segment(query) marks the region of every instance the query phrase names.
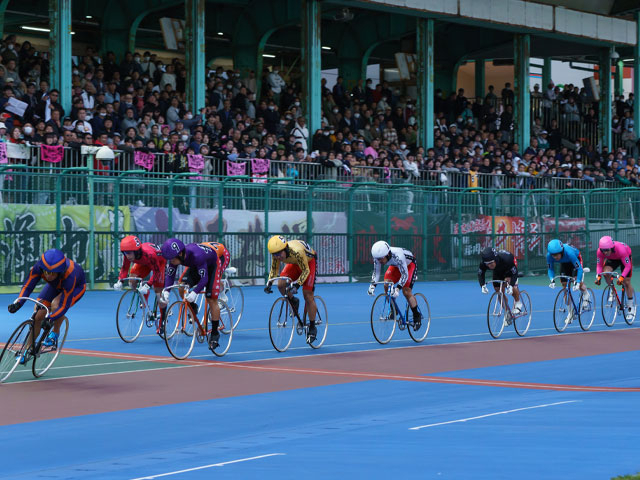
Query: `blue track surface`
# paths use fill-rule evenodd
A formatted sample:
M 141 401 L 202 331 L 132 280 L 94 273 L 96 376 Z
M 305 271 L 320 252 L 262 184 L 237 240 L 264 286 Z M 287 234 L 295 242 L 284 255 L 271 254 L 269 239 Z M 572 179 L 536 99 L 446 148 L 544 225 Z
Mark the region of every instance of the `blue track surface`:
M 236 478 L 387 478 L 524 479 L 557 478 L 601 479 L 640 470 L 637 442 L 640 393 L 588 393 L 456 385 L 393 380 L 354 381 L 350 383 L 50 420 L 0 427 L 0 438 L 5 446 L 2 478 L 182 479 Z M 366 296 L 366 285 L 319 285 L 317 291 L 328 304 L 330 324 L 326 345 L 314 352 L 298 337 L 285 355 L 274 351 L 268 338 L 267 316 L 275 295 L 266 296 L 260 287 L 245 288 L 245 312 L 225 361 L 244 361 L 390 348 L 375 343 L 369 325 L 370 298 Z M 575 358 L 442 373 L 442 376 L 574 385 L 640 387 L 639 351 L 592 356 L 583 351 Z M 491 341 L 486 325 L 487 299 L 473 282 L 419 283 L 414 290 L 423 292 L 431 304 L 432 326 L 424 345 Z M 165 345 L 149 329 L 135 344 L 124 344 L 117 335 L 114 320 L 118 292 L 89 292 L 71 312 L 68 348 L 168 356 Z M 551 312 L 556 291 L 532 286 L 526 288 L 533 300 L 534 317 L 527 337 L 556 335 Z M 22 316 L 5 316 L 0 326 L 0 338 L 6 339 Z M 417 347 L 406 332 L 397 332 L 391 347 Z M 206 349 L 199 345 L 191 357 L 212 358 Z M 609 330 L 598 314 L 592 330 Z M 46 409 L 46 394 L 33 383 L 32 394 L 41 395 Z M 632 329 L 619 320 L 613 329 Z M 507 329 L 502 338 L 515 338 L 515 332 Z M 3 310 L 13 297 L 0 298 Z M 579 333 L 579 326 L 574 324 L 566 332 Z M 3 389 L 15 386 L 0 384 L 0 404 Z M 49 381 L 47 389 L 54 388 L 56 381 Z

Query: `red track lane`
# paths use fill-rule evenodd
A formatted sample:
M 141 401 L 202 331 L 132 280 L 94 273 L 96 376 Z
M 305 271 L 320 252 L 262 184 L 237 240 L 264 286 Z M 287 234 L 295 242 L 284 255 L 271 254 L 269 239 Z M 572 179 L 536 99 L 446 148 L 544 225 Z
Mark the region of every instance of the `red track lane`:
M 158 369 L 46 380 L 0 385 L 4 408 L 0 410 L 0 425 L 179 403 L 370 380 L 386 380 L 558 391 L 593 392 L 640 392 L 640 387 L 623 388 L 602 386 L 563 385 L 430 376 L 435 373 L 633 351 L 640 345 L 640 329 L 620 330 L 494 341 L 382 349 L 367 351 L 271 359 L 263 361 L 234 363 L 202 360 L 177 361 L 164 357 L 79 350 L 64 350 L 69 354 L 138 361 L 151 361 L 166 364 Z M 43 409 L 38 405 L 43 395 L 52 408 Z M 178 368 L 167 368 L 167 362 Z

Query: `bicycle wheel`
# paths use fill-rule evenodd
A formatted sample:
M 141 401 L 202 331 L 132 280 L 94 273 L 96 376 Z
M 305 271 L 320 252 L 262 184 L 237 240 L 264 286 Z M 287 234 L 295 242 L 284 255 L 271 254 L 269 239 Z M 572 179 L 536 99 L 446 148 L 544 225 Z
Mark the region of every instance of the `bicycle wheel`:
M 195 322 L 197 321 L 194 317 L 191 309 L 182 301 L 177 301 L 167 308 L 166 317 L 164 321 L 165 343 L 171 355 L 175 358 L 181 360 L 187 358 L 190 354 L 194 346 L 196 338 L 195 332 L 196 328 Z
M 143 306 L 144 304 L 138 290 L 127 290 L 122 295 L 117 307 L 116 318 L 116 323 L 119 336 L 125 343 L 133 343 L 139 336 L 145 322 L 146 310 Z
M 625 296 L 624 301 L 623 310 L 625 321 L 630 327 L 634 322 L 636 317 L 636 310 L 633 311 L 633 315 L 631 315 L 627 316 L 627 313 L 625 308 L 628 302 L 629 302 L 628 298 L 626 298 L 626 293 L 623 295 Z M 634 291 L 634 295 L 633 304 L 634 308 L 638 308 L 635 306 L 637 305 L 635 292 Z
M 323 299 L 319 296 L 314 296 L 317 308 L 315 324 L 317 330 L 316 339 L 314 342 L 309 344 L 312 348 L 317 349 L 323 345 L 326 339 L 328 324 L 328 315 L 326 305 Z M 305 308 L 303 322 L 307 325 L 307 313 Z
M 619 310 L 618 301 L 616 297 L 616 293 L 614 287 L 609 284 L 603 291 L 601 307 L 601 311 L 604 323 L 609 327 L 612 327 L 614 324 Z
M 499 291 L 495 291 L 490 298 L 487 311 L 487 322 L 490 335 L 494 338 L 499 338 L 503 331 L 506 321 L 505 323 L 506 308 L 508 308 L 508 302 L 505 307 L 504 303 L 509 301 L 503 298 L 503 294 Z
M 386 344 L 390 341 L 394 334 L 396 326 L 397 313 L 388 295 L 383 292 L 376 297 L 372 306 L 370 319 L 372 331 L 375 339 L 381 344 Z
M 417 307 L 422 316 L 421 325 L 416 330 L 413 319 L 413 312 L 407 312 L 407 316 L 412 315 L 412 320 L 407 319 L 409 336 L 416 342 L 422 342 L 427 337 L 430 327 L 430 308 L 425 296 L 420 293 L 416 293 L 415 296 L 417 303 Z
M 237 286 L 231 286 L 229 290 L 226 293 L 227 298 L 225 302 L 229 309 L 229 312 L 233 315 L 234 321 L 233 328 L 236 329 L 239 322 L 241 318 L 243 313 L 244 303 L 244 295 L 241 287 Z
M 514 316 L 513 320 L 514 326 L 516 333 L 520 336 L 524 336 L 527 332 L 530 326 L 531 321 L 532 317 L 532 306 L 530 297 L 526 291 L 520 291 L 520 299 L 523 304 L 524 309 L 518 316 Z
M 56 345 L 50 346 L 45 346 L 43 343 L 46 337 L 44 331 L 41 333 L 40 338 L 35 348 L 35 353 L 32 366 L 33 375 L 38 378 L 44 375 L 51 367 L 57 358 L 65 343 L 68 332 L 68 320 L 65 316 L 64 319 L 60 326 L 60 329 Z
M 9 338 L 0 354 L 0 383 L 5 382 L 15 370 L 19 364 L 20 357 L 29 346 L 27 341 L 29 337 L 33 324 L 31 320 L 27 320 L 20 324 L 14 331 Z
M 594 321 L 596 312 L 596 304 L 595 295 L 592 289 L 588 288 L 587 287 L 588 297 L 585 301 L 585 296 L 584 292 L 581 292 L 579 303 L 580 313 L 579 320 L 582 330 L 588 331 L 592 325 Z
M 574 308 L 570 298 L 571 293 L 566 288 L 562 288 L 557 295 L 554 304 L 554 311 L 553 315 L 554 325 L 557 331 L 561 333 L 566 329 L 573 319 L 574 312 Z
M 293 337 L 294 327 L 296 323 L 296 319 L 291 310 L 290 303 L 283 297 L 279 297 L 273 304 L 270 312 L 269 321 L 269 333 L 271 342 L 274 348 L 279 352 L 285 352 L 290 345 Z
M 218 330 L 220 336 L 218 342 L 218 347 L 213 350 L 214 355 L 221 357 L 225 355 L 228 351 L 232 342 L 234 326 L 233 319 L 230 308 L 228 306 L 224 301 L 218 300 L 220 308 L 220 316 L 221 314 Z

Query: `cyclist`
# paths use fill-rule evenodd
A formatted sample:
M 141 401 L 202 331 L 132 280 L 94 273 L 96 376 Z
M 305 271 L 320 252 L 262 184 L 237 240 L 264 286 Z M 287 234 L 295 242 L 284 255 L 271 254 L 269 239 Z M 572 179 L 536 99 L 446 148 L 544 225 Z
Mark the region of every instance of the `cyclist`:
M 590 298 L 589 294 L 584 283 L 584 274 L 582 258 L 579 250 L 568 244 L 564 244 L 558 239 L 553 239 L 548 243 L 547 250 L 547 254 L 548 274 L 550 281 L 549 287 L 553 289 L 555 285 L 553 278 L 555 274 L 554 269 L 555 262 L 559 262 L 562 265 L 560 271 L 562 275 L 575 277 L 574 290 L 580 289 L 583 298 L 582 305 L 583 310 L 588 309 Z M 569 314 L 568 321 L 572 321 L 573 312 L 572 308 Z M 563 287 L 566 287 L 567 280 L 562 278 L 561 282 Z
M 197 314 L 197 306 L 195 302 L 198 293 L 205 292 L 205 296 L 211 314 L 212 326 L 209 341 L 209 347 L 212 351 L 218 347 L 220 335 L 218 329 L 221 315 L 217 300 L 220 288 L 220 277 L 219 272 L 221 268 L 219 256 L 216 250 L 206 244 L 191 243 L 186 245 L 177 238 L 170 238 L 164 242 L 161 248 L 162 256 L 167 260 L 164 287 L 168 287 L 174 284 L 177 266 L 182 265 L 188 268 L 186 282 L 190 288 L 185 298 L 191 305 L 195 314 Z M 169 291 L 164 290 L 161 297 L 162 304 L 166 305 L 169 300 Z
M 46 284 L 38 296 L 38 301 L 49 307 L 51 312 L 50 321 L 54 322 L 52 329 L 44 341 L 43 345 L 56 348 L 61 325 L 65 318 L 65 314 L 73 305 L 77 303 L 84 294 L 86 290 L 85 274 L 81 266 L 65 256 L 63 252 L 57 249 L 51 249 L 44 252 L 30 271 L 29 276 L 19 293 L 19 297 L 29 297 L 42 277 Z M 34 332 L 35 338 L 39 335 L 41 324 L 45 316 L 45 309 L 36 306 L 34 320 Z M 26 300 L 16 300 L 8 306 L 8 311 L 13 314 L 21 308 Z M 19 363 L 25 363 L 25 354 L 22 355 Z
M 148 304 L 149 292 L 152 285 L 158 299 L 160 297 L 164 284 L 164 273 L 166 266 L 166 261 L 162 255 L 160 247 L 152 243 L 142 243 L 137 236 L 125 236 L 120 243 L 120 251 L 124 254 L 123 262 L 117 281 L 112 287 L 116 290 L 122 290 L 122 281 L 128 274 L 137 277 L 144 279 L 151 273 L 151 276 L 147 282 L 141 281 L 137 289 L 141 295 L 143 295 Z M 157 324 L 157 333 L 161 334 L 162 321 L 163 320 L 166 306 L 160 306 L 160 318 Z M 129 281 L 131 288 L 135 288 L 135 281 Z M 132 262 L 134 264 L 130 271 L 129 270 Z
M 387 265 L 388 267 L 384 275 L 384 280 L 394 283 L 391 292 L 391 296 L 395 298 L 399 295 L 401 289 L 408 302 L 413 314 L 414 329 L 419 331 L 421 324 L 422 316 L 418 309 L 417 302 L 412 292 L 412 288 L 417 278 L 415 258 L 411 251 L 397 247 L 391 247 L 386 241 L 377 241 L 372 246 L 371 251 L 374 267 L 372 275 L 372 282 L 368 289 L 368 295 L 373 296 L 379 278 L 382 265 Z M 389 288 L 385 284 L 385 291 Z
M 500 289 L 500 284 L 494 282 L 500 280 L 506 281 L 508 285 L 505 291 L 513 296 L 514 300 L 514 309 L 513 314 L 518 316 L 523 310 L 523 305 L 520 299 L 520 292 L 517 284 L 518 278 L 517 260 L 512 253 L 502 250 L 499 251 L 492 247 L 487 247 L 481 251 L 481 262 L 478 269 L 478 279 L 481 287 L 482 293 L 487 294 L 489 290 L 486 284 L 485 277 L 487 269 L 493 270 L 493 286 L 496 291 Z
M 636 306 L 634 302 L 634 291 L 630 281 L 632 276 L 632 252 L 630 247 L 624 243 L 615 241 L 609 236 L 603 236 L 599 241 L 599 247 L 597 253 L 596 279 L 595 282 L 598 286 L 601 282 L 602 272 L 611 272 L 620 267 L 621 273 L 617 280 L 617 285 L 624 285 L 628 300 L 625 315 L 628 320 L 636 316 Z M 611 283 L 611 277 L 606 276 L 606 283 Z
M 272 264 L 267 283 L 273 278 L 278 277 L 278 267 L 281 262 L 286 264 L 279 276 L 291 278 L 288 288 L 285 280 L 278 281 L 278 288 L 282 295 L 287 295 L 296 313 L 298 312 L 300 300 L 294 296 L 299 288 L 302 287 L 306 308 L 309 318 L 308 343 L 313 343 L 317 335 L 317 329 L 315 323 L 317 308 L 314 297 L 316 270 L 317 254 L 313 248 L 302 240 L 292 240 L 286 241 L 283 236 L 272 236 L 268 242 L 267 248 L 272 257 Z M 271 286 L 267 285 L 264 290 L 267 293 L 272 293 Z
M 215 250 L 219 258 L 219 262 L 220 268 L 216 270 L 216 275 L 215 284 L 217 288 L 216 295 L 218 297 L 226 303 L 227 299 L 223 292 L 220 292 L 221 284 L 221 277 L 225 270 L 228 266 L 230 262 L 230 253 L 226 247 L 222 243 L 218 242 L 202 242 L 201 244 L 209 247 Z

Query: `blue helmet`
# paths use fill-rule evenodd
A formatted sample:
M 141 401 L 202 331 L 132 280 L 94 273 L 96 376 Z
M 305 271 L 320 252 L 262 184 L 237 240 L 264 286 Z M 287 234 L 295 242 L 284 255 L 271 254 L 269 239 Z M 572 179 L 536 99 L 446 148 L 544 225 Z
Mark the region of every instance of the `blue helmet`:
M 176 238 L 171 238 L 166 240 L 162 246 L 161 249 L 162 256 L 167 260 L 171 260 L 179 255 L 185 250 L 185 246 L 183 242 Z
M 57 249 L 49 249 L 41 255 L 41 259 L 43 270 L 50 272 L 59 273 L 65 272 L 68 267 L 68 261 L 63 252 Z
M 548 244 L 547 250 L 549 254 L 553 255 L 562 253 L 563 251 L 563 244 L 560 240 L 556 239 L 552 239 Z

